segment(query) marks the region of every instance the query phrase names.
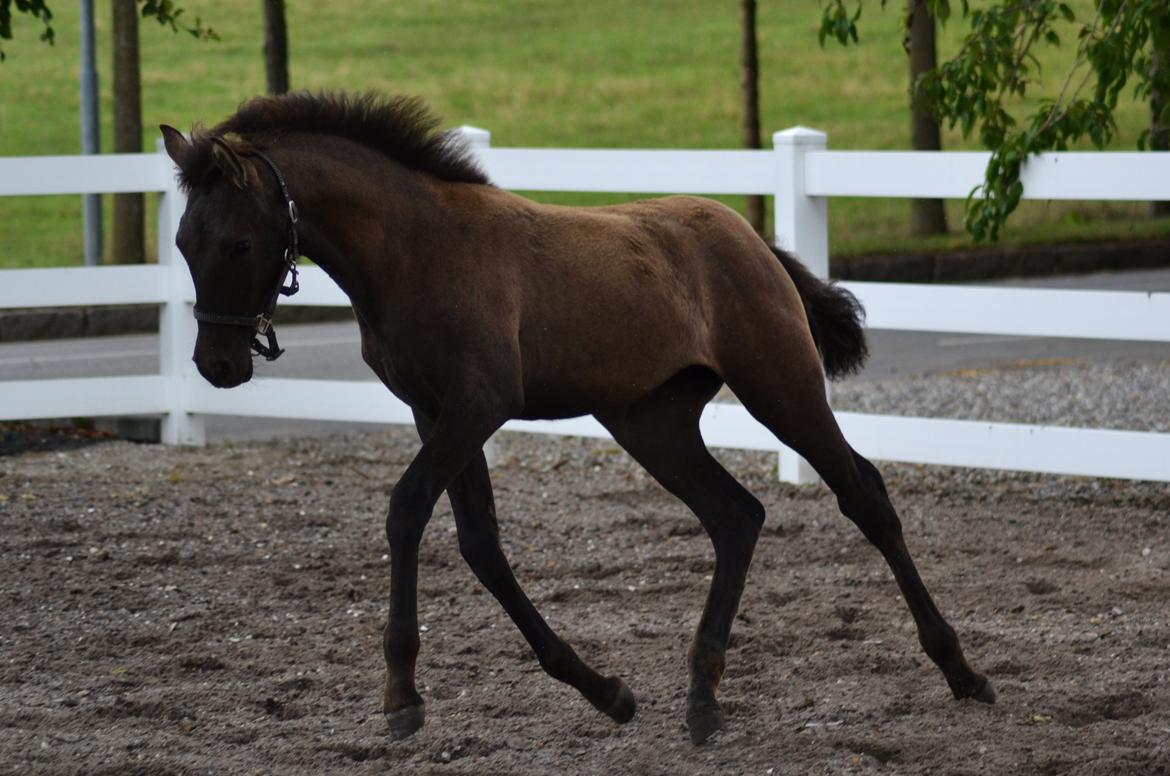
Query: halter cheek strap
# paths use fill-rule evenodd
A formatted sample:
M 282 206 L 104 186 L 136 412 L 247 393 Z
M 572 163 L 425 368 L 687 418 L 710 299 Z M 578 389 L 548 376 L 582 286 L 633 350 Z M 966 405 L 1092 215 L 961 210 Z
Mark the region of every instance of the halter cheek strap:
M 296 262 L 300 255 L 297 228 L 299 214 L 295 202 L 289 194 L 285 180 L 279 169 L 265 153 L 251 152 L 267 164 L 277 179 L 287 212 L 287 242 L 283 257 L 282 271 L 269 297 L 267 305 L 262 312 L 254 316 L 221 315 L 206 312 L 194 307 L 194 316 L 197 321 L 215 324 L 231 325 L 244 327 L 266 337 L 266 344 L 255 335 L 251 344 L 252 351 L 270 361 L 275 361 L 284 351 L 278 345 L 272 321 L 280 295 L 291 296 L 300 290 Z M 291 282 L 284 284 L 291 273 Z

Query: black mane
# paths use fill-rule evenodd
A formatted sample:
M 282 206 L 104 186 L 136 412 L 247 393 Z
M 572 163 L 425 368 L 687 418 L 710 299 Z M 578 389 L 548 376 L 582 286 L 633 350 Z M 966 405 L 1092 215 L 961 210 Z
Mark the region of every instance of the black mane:
M 362 143 L 383 153 L 407 167 L 428 173 L 446 181 L 486 184 L 490 182 L 467 146 L 456 133 L 438 131 L 439 120 L 430 112 L 421 98 L 404 96 L 390 97 L 371 92 L 351 96 L 344 93 L 318 93 L 299 92 L 283 95 L 258 97 L 245 102 L 237 112 L 212 130 L 210 134 L 222 136 L 234 134 L 253 145 L 265 145 L 284 131 L 318 132 L 337 135 Z

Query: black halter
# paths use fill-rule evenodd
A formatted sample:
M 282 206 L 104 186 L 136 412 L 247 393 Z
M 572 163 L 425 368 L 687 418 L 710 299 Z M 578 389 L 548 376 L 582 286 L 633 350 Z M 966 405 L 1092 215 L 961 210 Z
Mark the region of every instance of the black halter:
M 268 361 L 274 361 L 285 351 L 278 346 L 272 321 L 280 295 L 291 296 L 299 290 L 298 274 L 296 263 L 299 256 L 299 247 L 297 231 L 298 211 L 295 203 L 289 194 L 285 180 L 278 168 L 266 155 L 255 151 L 251 153 L 263 160 L 275 175 L 288 213 L 287 228 L 287 244 L 283 258 L 283 268 L 264 311 L 254 316 L 237 316 L 213 314 L 194 308 L 194 316 L 197 321 L 210 323 L 240 326 L 251 329 L 258 335 L 265 335 L 268 344 L 261 342 L 258 336 L 254 338 L 250 348 Z M 290 285 L 283 285 L 291 272 L 292 278 Z

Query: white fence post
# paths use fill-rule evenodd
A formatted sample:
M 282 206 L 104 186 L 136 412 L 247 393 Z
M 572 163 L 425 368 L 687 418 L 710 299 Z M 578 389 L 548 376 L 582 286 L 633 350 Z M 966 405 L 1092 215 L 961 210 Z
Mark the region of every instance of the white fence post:
M 827 202 L 825 198 L 806 196 L 805 167 L 805 154 L 810 151 L 824 151 L 827 146 L 827 135 L 820 131 L 799 126 L 773 134 L 773 144 L 777 160 L 777 183 L 774 207 L 775 211 L 775 241 L 777 246 L 794 254 L 818 277 L 827 278 L 829 272 Z M 818 481 L 817 472 L 801 457 L 785 447 L 779 455 L 778 474 L 781 481 L 799 484 L 810 484 Z
M 159 197 L 158 242 L 158 262 L 166 271 L 166 301 L 160 307 L 160 371 L 166 384 L 168 413 L 162 418 L 161 441 L 166 444 L 201 445 L 205 442 L 204 418 L 188 412 L 187 382 L 195 376 L 191 359 L 197 328 L 191 304 L 186 301 L 190 285 L 190 277 L 184 260 L 175 243 L 178 226 L 186 205 L 186 198 L 177 185 L 172 162 L 165 152 L 161 138 L 157 143 L 159 162 L 167 172 L 168 187 Z
M 455 130 L 476 153 L 478 157 L 483 150 L 490 148 L 491 140 L 491 132 L 485 129 L 468 125 L 462 125 Z
M 468 125 L 462 125 L 455 130 L 473 151 L 479 160 L 482 166 L 487 167 L 482 153 L 489 148 L 491 143 L 491 134 L 489 130 Z M 488 467 L 494 467 L 498 460 L 498 444 L 495 434 L 484 443 L 483 450 Z

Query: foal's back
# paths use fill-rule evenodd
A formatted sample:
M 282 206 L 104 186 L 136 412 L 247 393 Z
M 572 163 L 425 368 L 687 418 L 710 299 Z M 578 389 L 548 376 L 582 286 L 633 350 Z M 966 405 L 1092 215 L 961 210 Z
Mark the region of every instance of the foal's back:
M 706 367 L 722 377 L 727 360 L 739 361 L 746 341 L 762 328 L 769 330 L 768 340 L 795 338 L 815 366 L 816 358 L 800 299 L 790 278 L 769 248 L 737 213 L 716 202 L 692 197 L 672 197 L 597 208 L 575 208 L 533 203 L 495 189 L 482 192 L 495 201 L 485 211 L 503 215 L 483 222 L 485 244 L 510 243 L 514 252 L 508 259 L 515 271 L 507 274 L 516 285 L 517 335 L 526 393 L 526 416 L 578 414 L 601 407 L 631 404 L 688 367 Z

